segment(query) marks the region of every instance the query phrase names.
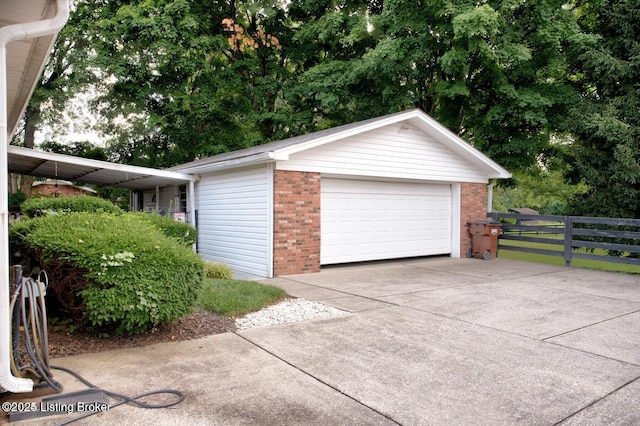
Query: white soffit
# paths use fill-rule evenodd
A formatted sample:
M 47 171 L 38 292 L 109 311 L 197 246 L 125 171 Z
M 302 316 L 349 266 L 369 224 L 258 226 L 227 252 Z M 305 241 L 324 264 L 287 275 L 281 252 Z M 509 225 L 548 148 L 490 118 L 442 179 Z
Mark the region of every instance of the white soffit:
M 18 123 L 21 115 L 29 100 L 42 71 L 54 42 L 56 34 L 14 41 L 7 44 L 7 126 L 9 135 L 13 134 Z M 52 18 L 56 13 L 55 2 L 50 0 L 0 0 L 0 27 L 16 24 L 32 22 Z

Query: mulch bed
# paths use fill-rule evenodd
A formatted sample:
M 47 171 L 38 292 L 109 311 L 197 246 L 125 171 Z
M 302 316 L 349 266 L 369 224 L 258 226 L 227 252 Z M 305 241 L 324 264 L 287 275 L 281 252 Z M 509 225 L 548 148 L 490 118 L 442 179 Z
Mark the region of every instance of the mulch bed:
M 92 333 L 78 329 L 72 333 L 65 329 L 49 325 L 48 329 L 49 339 L 49 354 L 51 358 L 106 351 L 116 349 L 145 346 L 157 343 L 173 341 L 190 340 L 235 330 L 235 320 L 200 309 L 174 323 L 161 325 L 157 329 L 135 336 L 125 336 L 111 335 L 107 337 L 99 337 Z

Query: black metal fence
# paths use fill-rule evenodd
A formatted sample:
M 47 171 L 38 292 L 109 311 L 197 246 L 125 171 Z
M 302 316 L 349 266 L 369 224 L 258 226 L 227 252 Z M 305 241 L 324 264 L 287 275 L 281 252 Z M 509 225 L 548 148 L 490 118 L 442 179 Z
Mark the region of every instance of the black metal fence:
M 591 217 L 544 215 L 531 215 L 499 213 L 488 213 L 489 218 L 502 223 L 502 229 L 499 238 L 499 249 L 516 251 L 563 257 L 566 265 L 571 266 L 572 259 L 577 258 L 635 265 L 640 265 L 640 219 L 599 218 Z M 524 242 L 521 244 L 502 244 L 505 240 Z

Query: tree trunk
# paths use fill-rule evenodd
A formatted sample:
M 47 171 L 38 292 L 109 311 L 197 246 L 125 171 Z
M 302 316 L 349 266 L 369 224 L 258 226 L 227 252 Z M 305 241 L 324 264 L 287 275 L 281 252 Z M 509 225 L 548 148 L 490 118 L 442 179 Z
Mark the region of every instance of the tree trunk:
M 9 176 L 9 193 L 16 193 L 19 189 L 18 183 L 18 179 L 19 175 L 14 173 L 10 173 Z
M 36 123 L 40 113 L 30 105 L 28 105 L 25 111 L 25 121 L 24 144 L 24 148 L 34 149 L 35 139 Z M 31 198 L 32 192 L 32 185 L 34 181 L 34 176 L 22 175 L 20 182 L 20 189 L 25 195 L 27 199 Z

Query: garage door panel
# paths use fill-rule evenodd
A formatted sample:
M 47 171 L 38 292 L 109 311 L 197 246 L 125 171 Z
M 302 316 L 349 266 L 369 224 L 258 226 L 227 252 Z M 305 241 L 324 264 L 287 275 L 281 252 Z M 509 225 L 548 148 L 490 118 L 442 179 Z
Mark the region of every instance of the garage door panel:
M 324 178 L 322 182 L 322 208 L 321 263 L 325 264 L 438 254 L 446 254 L 451 252 L 451 190 L 449 185 L 437 185 L 409 183 L 366 181 Z

